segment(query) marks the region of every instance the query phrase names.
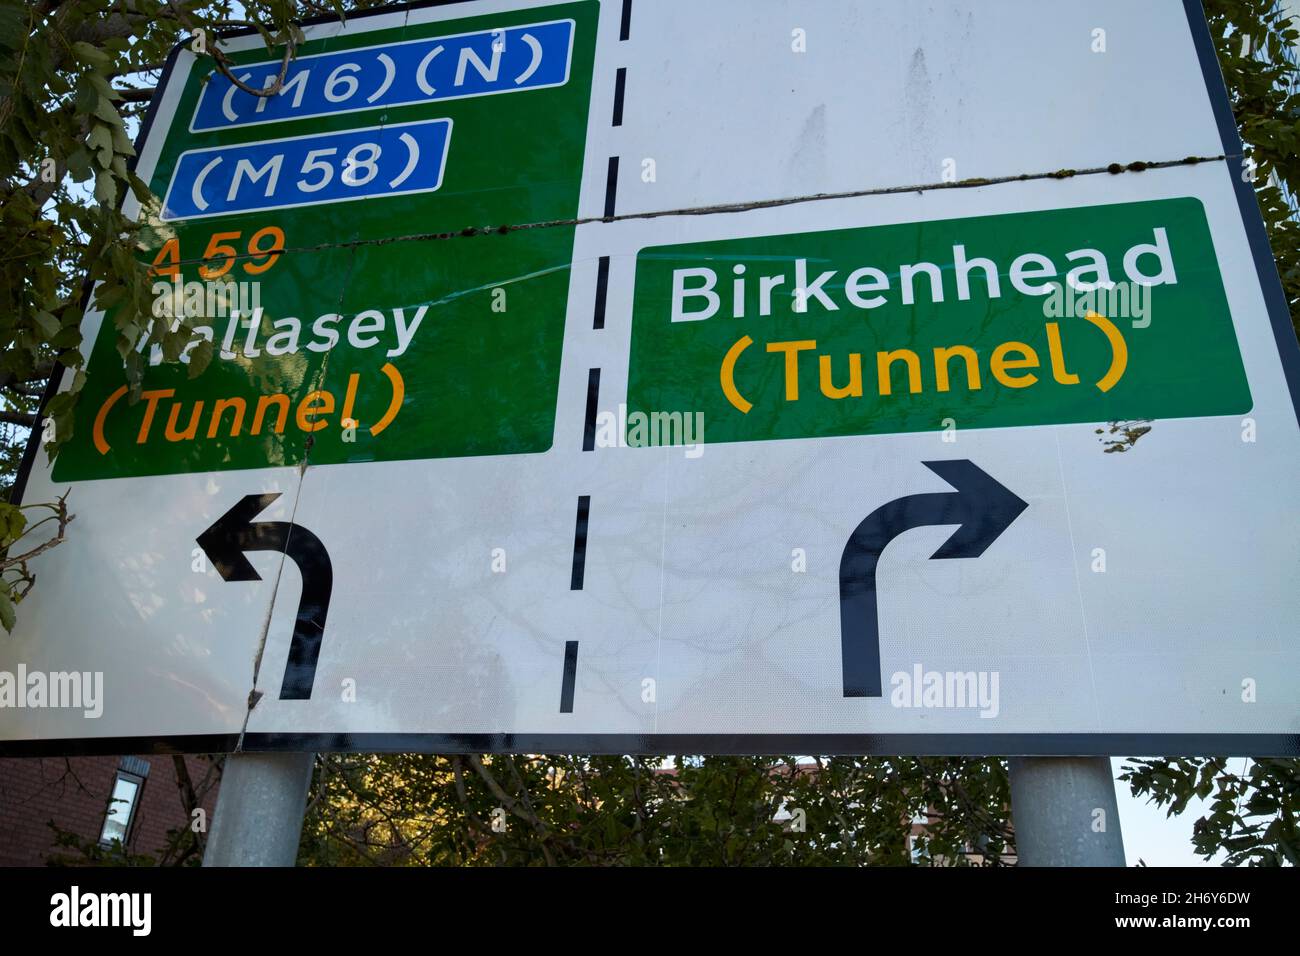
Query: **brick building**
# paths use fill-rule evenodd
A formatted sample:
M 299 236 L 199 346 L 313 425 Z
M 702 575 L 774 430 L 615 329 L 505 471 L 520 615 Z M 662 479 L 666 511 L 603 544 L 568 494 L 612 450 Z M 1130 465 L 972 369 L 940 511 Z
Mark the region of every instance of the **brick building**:
M 168 832 L 191 825 L 190 806 L 202 808 L 204 824 L 211 819 L 219 782 L 219 772 L 209 760 L 191 755 L 183 758 L 184 773 L 171 755 L 140 756 L 40 757 L 0 759 L 0 867 L 90 863 L 94 852 L 119 857 L 112 845 L 115 838 L 128 855 L 160 860 L 168 843 Z M 71 836 L 77 845 L 58 845 L 59 830 Z M 184 862 L 197 862 L 198 855 L 191 852 Z

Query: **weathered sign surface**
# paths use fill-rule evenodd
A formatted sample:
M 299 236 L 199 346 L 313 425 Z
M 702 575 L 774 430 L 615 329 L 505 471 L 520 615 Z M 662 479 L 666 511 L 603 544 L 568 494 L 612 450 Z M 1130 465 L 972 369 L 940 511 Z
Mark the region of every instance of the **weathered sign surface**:
M 71 540 L 38 559 L 37 584 L 0 651 L 0 747 L 9 752 L 177 748 L 952 753 L 1292 753 L 1300 747 L 1300 547 L 1297 543 L 1300 359 L 1202 16 L 1196 3 L 857 3 L 479 0 L 387 11 L 311 26 L 275 97 L 246 94 L 185 47 L 175 52 L 140 144 L 139 172 L 152 188 L 160 317 L 187 316 L 213 357 L 198 377 L 141 338 L 149 370 L 133 396 L 104 311 L 87 316 L 88 375 L 72 438 L 52 465 L 39 455 L 24 483 L 27 502 L 71 494 Z M 256 36 L 225 40 L 241 83 L 266 89 L 280 70 Z M 66 706 L 74 671 L 103 706 Z

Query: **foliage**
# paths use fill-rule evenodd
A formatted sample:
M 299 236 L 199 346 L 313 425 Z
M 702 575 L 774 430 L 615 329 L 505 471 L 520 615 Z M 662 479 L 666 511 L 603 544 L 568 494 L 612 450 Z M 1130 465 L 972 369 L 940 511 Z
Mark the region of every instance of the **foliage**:
M 408 755 L 321 755 L 300 849 L 300 862 L 312 865 L 909 865 L 1004 865 L 1012 851 L 1006 773 L 1002 761 L 937 758 L 660 757 L 500 755 L 432 756 Z M 912 850 L 907 836 L 918 816 L 930 822 Z
M 1300 331 L 1300 225 L 1293 202 L 1300 193 L 1300 74 L 1295 63 L 1300 30 L 1276 0 L 1206 0 L 1205 10 L 1237 124 L 1253 167 L 1254 185 L 1295 327 Z M 1249 177 L 1253 172 L 1248 164 L 1242 174 Z
M 1218 854 L 1225 853 L 1224 865 L 1280 866 L 1300 864 L 1300 759 L 1242 759 L 1243 771 L 1238 775 L 1229 770 L 1227 758 L 1185 758 L 1135 761 L 1125 767 L 1123 778 L 1129 782 L 1135 795 L 1149 795 L 1157 805 L 1168 806 L 1168 816 L 1182 814 L 1191 798 L 1210 799 L 1210 812 L 1194 822 L 1191 841 L 1196 852 L 1207 860 Z
M 38 504 L 10 507 L 0 510 L 0 585 L 0 626 L 9 632 L 15 623 L 16 613 L 15 604 L 23 598 L 35 584 L 35 575 L 28 564 L 31 560 L 61 543 L 65 538 L 68 524 L 76 517 L 67 511 L 66 495 L 51 504 Z M 54 533 L 38 543 L 33 542 L 23 543 L 28 537 L 50 522 L 55 524 Z M 28 515 L 47 513 L 34 522 L 29 522 Z
M 173 45 L 199 31 L 214 38 L 224 27 L 257 24 L 269 47 L 286 43 L 303 16 L 335 10 L 337 6 L 274 0 L 0 0 L 0 287 L 0 423 L 33 427 L 44 384 L 55 370 L 69 373 L 69 389 L 53 397 L 43 414 L 53 425 L 41 436 L 51 454 L 73 434 L 72 409 L 84 381 L 81 328 L 86 291 L 97 282 L 96 303 L 109 310 L 129 380 L 138 391 L 142 369 L 141 339 L 160 345 L 167 360 L 174 361 L 193 336 L 189 323 L 153 323 L 150 269 L 140 254 L 155 242 L 157 200 L 129 167 L 135 154 L 128 126 L 137 127 L 152 93 L 135 82 L 156 76 Z M 204 345 L 195 349 L 189 374 L 200 375 L 211 351 Z M 0 585 L 7 604 L 17 603 L 24 591 L 5 578 Z M 0 501 L 0 529 L 18 524 L 13 506 Z M 121 204 L 130 193 L 143 210 L 138 219 L 124 216 Z M 4 463 L 15 463 L 18 436 L 10 433 Z M 221 58 L 220 44 L 212 41 L 208 55 Z M 0 550 L 14 540 L 0 532 Z

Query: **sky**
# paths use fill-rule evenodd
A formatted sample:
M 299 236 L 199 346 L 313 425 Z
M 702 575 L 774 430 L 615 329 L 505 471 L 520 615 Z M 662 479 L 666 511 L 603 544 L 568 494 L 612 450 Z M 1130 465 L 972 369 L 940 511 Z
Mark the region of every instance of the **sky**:
M 1118 779 L 1125 758 L 1111 758 L 1113 772 L 1116 777 L 1116 793 L 1127 866 L 1137 866 L 1141 860 L 1148 867 L 1222 865 L 1223 854 L 1208 862 L 1194 854 L 1191 839 L 1193 823 L 1209 811 L 1209 801 L 1192 799 L 1181 816 L 1166 818 L 1166 809 L 1147 802 L 1147 797 L 1134 797 L 1127 783 Z

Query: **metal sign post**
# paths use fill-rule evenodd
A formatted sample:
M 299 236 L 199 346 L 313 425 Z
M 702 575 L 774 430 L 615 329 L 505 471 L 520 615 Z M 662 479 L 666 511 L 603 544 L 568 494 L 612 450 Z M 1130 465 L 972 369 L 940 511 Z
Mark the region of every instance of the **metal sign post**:
M 216 808 L 203 859 L 203 866 L 293 866 L 296 860 L 303 821 L 306 798 L 311 779 L 315 755 L 311 753 L 291 753 L 263 754 L 237 753 L 229 756 L 225 764 Z
M 1067 867 L 1071 866 L 1120 867 L 1126 865 L 1110 757 L 1012 757 L 1009 761 L 1012 812 L 1019 865 L 1034 867 Z

